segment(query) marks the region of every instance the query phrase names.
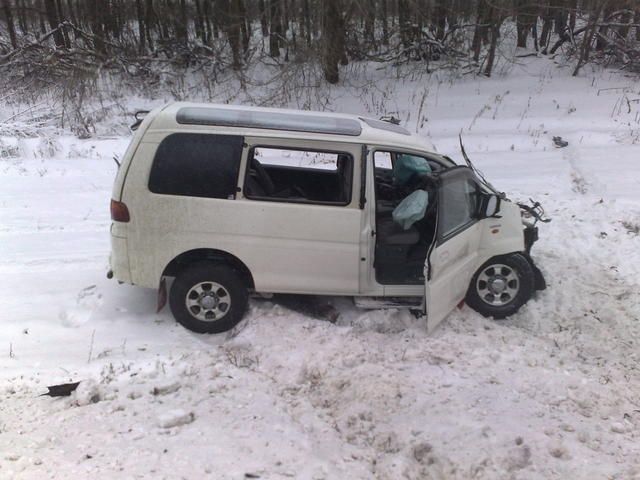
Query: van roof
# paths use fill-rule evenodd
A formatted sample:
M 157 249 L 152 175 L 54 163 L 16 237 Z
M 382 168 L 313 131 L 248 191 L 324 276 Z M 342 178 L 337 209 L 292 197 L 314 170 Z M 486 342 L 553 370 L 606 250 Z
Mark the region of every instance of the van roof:
M 173 102 L 155 112 L 148 131 L 184 129 L 201 130 L 213 126 L 239 134 L 272 137 L 282 136 L 283 132 L 287 132 L 287 137 L 360 143 L 414 149 L 433 152 L 433 145 L 425 139 L 411 133 L 399 125 L 358 115 L 300 110 L 199 103 Z

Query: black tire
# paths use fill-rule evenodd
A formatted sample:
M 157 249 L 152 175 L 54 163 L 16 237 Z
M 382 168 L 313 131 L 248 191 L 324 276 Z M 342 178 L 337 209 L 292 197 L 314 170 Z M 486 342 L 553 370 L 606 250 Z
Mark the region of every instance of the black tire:
M 496 319 L 502 319 L 511 315 L 518 311 L 520 307 L 530 299 L 535 289 L 535 277 L 531 265 L 523 255 L 517 253 L 494 257 L 481 266 L 472 278 L 465 300 L 468 305 L 476 311 L 486 317 L 492 317 Z M 514 274 L 518 281 L 514 283 Z M 501 285 L 505 290 L 500 290 Z
M 169 300 L 171 310 L 176 321 L 191 331 L 198 333 L 220 333 L 230 330 L 243 318 L 248 302 L 248 292 L 240 274 L 234 269 L 227 265 L 205 261 L 188 266 L 177 275 L 170 291 Z M 210 303 L 204 303 L 206 299 Z

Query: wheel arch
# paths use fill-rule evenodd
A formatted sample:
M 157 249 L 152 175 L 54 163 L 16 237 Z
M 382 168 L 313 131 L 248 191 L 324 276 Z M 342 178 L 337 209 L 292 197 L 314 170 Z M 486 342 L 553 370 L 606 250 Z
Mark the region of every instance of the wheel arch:
M 254 289 L 255 285 L 252 273 L 243 261 L 228 252 L 220 250 L 207 248 L 199 248 L 184 252 L 172 259 L 163 270 L 161 277 L 174 277 L 182 270 L 188 266 L 201 261 L 211 261 L 228 265 L 237 270 L 241 275 L 244 282 L 249 289 Z

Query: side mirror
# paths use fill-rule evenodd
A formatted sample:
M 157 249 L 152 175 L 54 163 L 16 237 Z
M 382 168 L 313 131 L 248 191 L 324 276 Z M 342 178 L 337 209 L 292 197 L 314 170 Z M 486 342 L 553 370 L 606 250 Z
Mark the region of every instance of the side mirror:
M 480 215 L 480 218 L 485 218 L 496 217 L 500 210 L 501 198 L 497 195 L 488 193 L 482 195 L 481 198 L 479 211 Z

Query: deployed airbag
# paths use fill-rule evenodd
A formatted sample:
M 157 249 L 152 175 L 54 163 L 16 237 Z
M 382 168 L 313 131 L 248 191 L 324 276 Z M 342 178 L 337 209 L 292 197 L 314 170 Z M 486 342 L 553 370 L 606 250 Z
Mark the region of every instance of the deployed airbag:
M 406 185 L 414 175 L 422 176 L 427 174 L 432 171 L 431 167 L 425 158 L 404 154 L 398 154 L 394 162 L 393 169 L 393 177 L 395 185 Z
M 403 199 L 401 203 L 393 210 L 392 215 L 393 220 L 405 230 L 407 230 L 416 222 L 420 220 L 424 217 L 428 204 L 428 193 L 423 190 L 417 190 L 412 193 Z

